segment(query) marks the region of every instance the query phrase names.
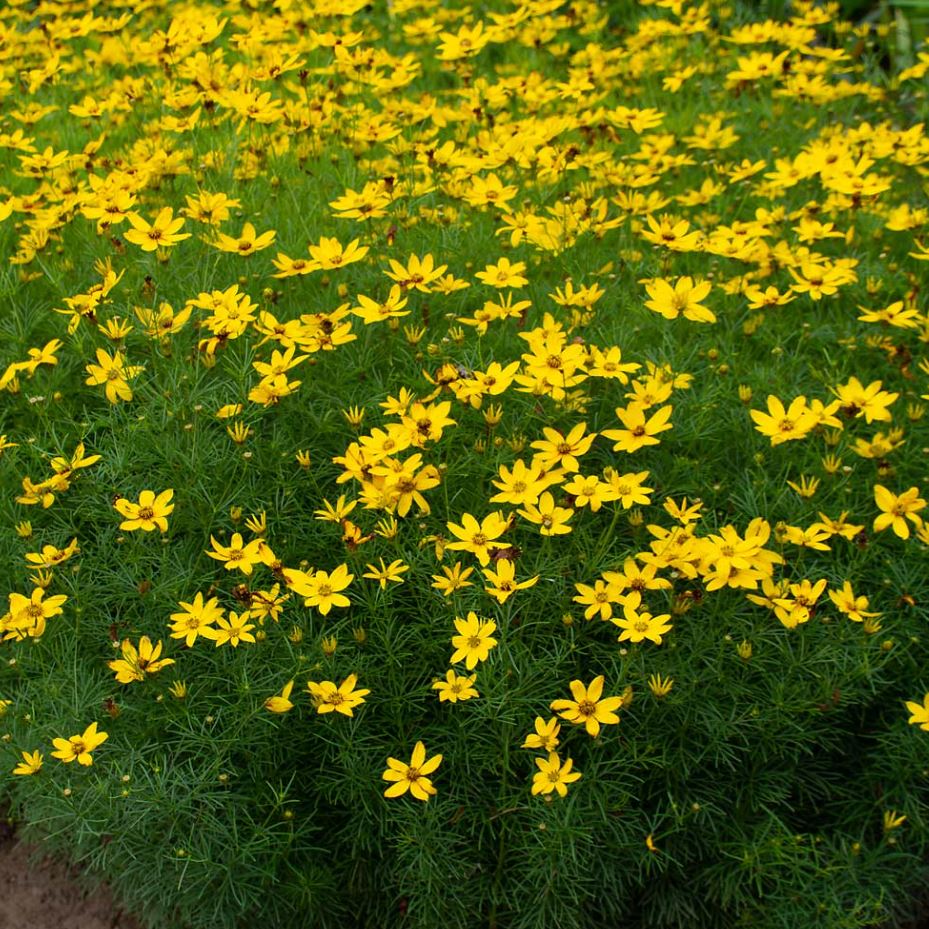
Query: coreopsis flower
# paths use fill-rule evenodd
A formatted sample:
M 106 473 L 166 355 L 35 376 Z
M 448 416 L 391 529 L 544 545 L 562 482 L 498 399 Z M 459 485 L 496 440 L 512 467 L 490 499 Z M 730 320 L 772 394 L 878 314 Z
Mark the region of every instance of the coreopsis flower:
M 667 696 L 673 688 L 674 680 L 668 677 L 664 677 L 656 673 L 649 676 L 648 681 L 648 686 L 653 695 L 659 699 Z
M 556 791 L 561 798 L 567 796 L 567 785 L 576 781 L 582 776 L 580 772 L 572 770 L 573 760 L 569 757 L 563 764 L 556 752 L 550 752 L 547 759 L 536 758 L 535 762 L 539 769 L 534 775 L 531 791 L 533 795 L 547 795 Z
M 352 241 L 344 248 L 337 238 L 323 236 L 318 244 L 312 244 L 307 247 L 312 260 L 313 269 L 331 270 L 340 268 L 352 263 L 360 261 L 367 255 L 369 247 L 360 245 L 358 238 Z
M 458 675 L 453 669 L 449 669 L 444 680 L 439 680 L 432 684 L 432 689 L 437 690 L 440 702 L 446 701 L 453 703 L 479 697 L 479 693 L 473 686 L 477 675 L 473 674 L 469 676 Z
M 81 735 L 74 735 L 67 739 L 57 738 L 53 740 L 53 745 L 56 751 L 52 752 L 52 756 L 67 764 L 76 760 L 81 766 L 89 766 L 93 764 L 92 752 L 108 739 L 108 733 L 97 730 L 97 722 L 92 722 Z
M 866 596 L 856 596 L 850 582 L 846 580 L 840 590 L 829 590 L 828 594 L 832 602 L 840 612 L 854 622 L 862 622 L 867 619 L 882 616 L 880 612 L 868 612 L 869 600 Z
M 240 569 L 244 575 L 251 575 L 254 566 L 262 562 L 262 551 L 266 544 L 262 539 L 255 539 L 246 544 L 240 533 L 234 533 L 228 546 L 222 546 L 211 534 L 210 539 L 213 549 L 205 551 L 208 556 L 223 563 L 226 570 Z
M 807 405 L 806 398 L 802 396 L 796 397 L 786 409 L 776 396 L 769 395 L 767 399 L 767 413 L 757 410 L 750 410 L 750 415 L 756 425 L 756 430 L 770 438 L 772 447 L 787 441 L 802 439 L 816 426 L 816 419 Z
M 217 618 L 215 627 L 211 626 L 202 629 L 201 634 L 206 638 L 213 640 L 216 647 L 228 644 L 235 648 L 242 642 L 255 643 L 255 639 L 250 630 L 255 628 L 254 624 L 249 623 L 250 612 L 246 610 L 239 613 L 229 611 L 226 618 Z
M 129 382 L 144 369 L 140 366 L 126 366 L 124 356 L 117 350 L 112 357 L 104 350 L 97 348 L 96 352 L 97 364 L 88 364 L 84 367 L 88 373 L 85 383 L 92 386 L 104 385 L 104 391 L 108 401 L 113 405 L 121 401 L 132 401 L 133 395 Z
M 327 615 L 334 606 L 342 608 L 350 606 L 350 599 L 342 593 L 354 579 L 354 575 L 349 573 L 347 564 L 341 564 L 330 573 L 323 570 L 316 570 L 311 574 L 295 569 L 285 569 L 284 575 L 288 585 L 293 591 L 304 598 L 304 606 L 316 607 L 323 616 Z
M 354 709 L 365 702 L 364 697 L 371 692 L 367 689 L 354 689 L 357 682 L 357 675 L 351 673 L 339 686 L 330 681 L 315 682 L 311 681 L 307 683 L 307 688 L 313 699 L 318 714 L 324 714 L 336 712 L 349 717 L 354 715 Z
M 683 276 L 672 283 L 663 279 L 655 279 L 646 285 L 646 290 L 651 299 L 645 302 L 646 307 L 668 319 L 674 319 L 681 315 L 694 322 L 711 323 L 716 321 L 716 315 L 701 303 L 711 293 L 712 283 L 705 281 L 697 284 L 688 276 Z
M 450 660 L 451 665 L 464 660 L 466 667 L 469 671 L 474 669 L 478 662 L 486 661 L 490 651 L 497 645 L 497 639 L 493 638 L 493 633 L 496 629 L 496 622 L 492 620 L 481 620 L 474 611 L 469 611 L 466 620 L 456 616 L 454 624 L 458 634 L 452 637 L 451 641 L 455 651 Z
M 463 568 L 460 561 L 450 567 L 442 566 L 443 575 L 431 575 L 434 582 L 431 586 L 439 590 L 445 597 L 449 597 L 457 591 L 474 583 L 468 579 L 475 569 L 471 567 Z
M 906 701 L 906 706 L 911 715 L 907 723 L 914 725 L 918 725 L 923 731 L 929 731 L 929 692 L 924 697 L 922 704 L 911 701 Z
M 427 254 L 421 260 L 418 256 L 410 254 L 406 267 L 394 259 L 388 260 L 391 270 L 383 272 L 404 290 L 410 290 L 414 289 L 424 293 L 429 293 L 432 289 L 431 285 L 447 270 L 447 264 L 436 267 L 432 254 Z
M 234 253 L 244 257 L 266 248 L 273 244 L 277 233 L 273 230 L 258 234 L 253 224 L 245 221 L 241 235 L 237 237 L 219 233 L 209 244 L 221 251 Z
M 148 252 L 156 251 L 160 247 L 170 247 L 190 237 L 191 233 L 182 233 L 178 231 L 185 225 L 182 217 L 174 218 L 172 207 L 164 207 L 150 224 L 137 213 L 131 212 L 126 215 L 133 228 L 124 234 L 126 240 Z
M 62 549 L 49 545 L 45 545 L 40 552 L 30 552 L 24 556 L 28 565 L 47 568 L 54 567 L 66 561 L 80 551 L 76 536 Z
M 668 405 L 662 407 L 650 416 L 640 404 L 632 403 L 626 408 L 619 407 L 614 411 L 625 428 L 605 430 L 600 433 L 605 437 L 614 440 L 613 450 L 632 453 L 646 446 L 659 444 L 660 440 L 654 437 L 659 433 L 672 428 L 673 424 L 669 422 L 673 407 Z
M 510 288 L 521 287 L 527 284 L 528 280 L 524 275 L 527 265 L 523 262 L 511 262 L 505 257 L 501 257 L 496 265 L 488 264 L 483 271 L 477 272 L 475 276 L 484 283 L 495 288 Z
M 513 505 L 530 505 L 536 503 L 541 493 L 558 479 L 558 475 L 546 474 L 538 467 L 527 467 L 522 459 L 518 459 L 511 469 L 501 464 L 498 471 L 499 479 L 491 483 L 500 491 L 490 498 L 490 503 L 507 503 Z
M 391 197 L 379 182 L 368 182 L 360 192 L 348 189 L 343 196 L 329 202 L 329 206 L 335 211 L 338 218 L 353 219 L 361 222 L 382 217 L 386 214 L 386 208 L 391 204 Z
M 617 499 L 617 492 L 614 486 L 609 481 L 603 481 L 596 475 L 585 476 L 578 473 L 573 476 L 572 480 L 563 486 L 563 490 L 574 498 L 574 507 L 581 507 L 588 506 L 592 512 L 598 512 L 604 503 Z
M 171 614 L 172 623 L 170 627 L 172 631 L 171 637 L 177 639 L 184 639 L 187 646 L 191 647 L 200 635 L 210 638 L 208 634 L 218 619 L 222 618 L 224 611 L 219 605 L 219 600 L 215 596 L 205 600 L 202 593 L 198 592 L 192 602 L 178 601 L 182 611 Z
M 888 407 L 898 398 L 900 394 L 882 391 L 882 381 L 875 381 L 864 387 L 857 378 L 851 377 L 848 382 L 835 388 L 834 393 L 839 398 L 842 410 L 847 416 L 864 417 L 867 423 L 878 421 L 891 421 L 892 416 Z
M 273 713 L 278 714 L 283 714 L 288 712 L 292 709 L 294 705 L 289 698 L 293 689 L 295 681 L 292 679 L 285 684 L 280 693 L 266 699 L 263 704 L 264 708 Z
M 408 298 L 404 296 L 400 284 L 394 284 L 391 288 L 387 299 L 380 302 L 374 300 L 362 294 L 358 294 L 356 298 L 358 305 L 353 307 L 351 311 L 354 315 L 359 317 L 367 325 L 409 315 L 410 310 L 405 309 L 408 303 Z
M 807 578 L 798 583 L 788 584 L 788 596 L 773 597 L 774 614 L 785 627 L 792 629 L 799 625 L 807 622 L 811 617 L 817 601 L 826 588 L 827 581 L 823 578 L 812 584 Z
M 165 667 L 175 663 L 174 659 L 168 658 L 161 659 L 162 642 L 158 641 L 154 646 L 148 636 L 142 636 L 137 649 L 128 638 L 122 641 L 121 648 L 121 658 L 107 663 L 108 667 L 115 672 L 117 682 L 125 684 L 143 681 L 147 675 L 156 673 Z
M 548 752 L 553 752 L 559 743 L 558 735 L 561 727 L 556 718 L 552 717 L 547 721 L 542 717 L 536 717 L 534 724 L 534 732 L 527 735 L 521 747 L 531 749 L 542 749 Z
M 22 776 L 27 776 L 36 774 L 42 767 L 44 762 L 44 758 L 41 751 L 37 750 L 31 753 L 24 751 L 21 754 L 23 760 L 16 765 L 12 772 L 13 775 Z
M 280 584 L 275 584 L 268 590 L 255 590 L 251 591 L 250 612 L 251 617 L 258 620 L 262 624 L 267 617 L 278 623 L 284 605 L 290 598 L 290 594 L 280 594 Z
M 547 471 L 558 469 L 566 473 L 578 472 L 580 465 L 578 459 L 589 451 L 594 440 L 598 436 L 597 432 L 586 433 L 587 424 L 582 422 L 577 424 L 565 435 L 553 428 L 543 427 L 543 434 L 546 438 L 531 443 L 530 447 L 538 450 L 532 461 L 532 466 Z
M 623 601 L 622 589 L 619 585 L 601 580 L 596 580 L 593 586 L 578 582 L 574 585 L 578 593 L 573 597 L 573 601 L 586 607 L 584 614 L 585 619 L 589 620 L 597 616 L 602 620 L 610 620 L 613 614 L 612 605 Z
M 624 607 L 624 618 L 612 617 L 611 622 L 622 630 L 618 638 L 619 642 L 628 641 L 637 643 L 647 639 L 657 644 L 661 644 L 663 636 L 671 629 L 670 614 L 664 614 L 655 616 L 645 611 L 640 611 L 627 603 Z
M 589 735 L 596 737 L 600 732 L 601 724 L 619 724 L 619 717 L 614 711 L 622 705 L 623 697 L 602 697 L 604 678 L 601 674 L 586 687 L 581 680 L 573 680 L 570 685 L 573 700 L 561 699 L 553 701 L 550 706 L 564 719 L 572 723 L 585 726 Z
M 483 49 L 490 39 L 490 32 L 485 32 L 483 21 L 478 21 L 474 26 L 462 25 L 456 34 L 448 32 L 441 32 L 439 37 L 441 42 L 437 49 L 438 53 L 437 58 L 443 61 L 454 61 L 475 56 Z
M 501 605 L 514 593 L 518 590 L 527 588 L 535 585 L 539 579 L 538 575 L 521 582 L 515 581 L 515 565 L 510 559 L 501 558 L 496 561 L 496 570 L 489 568 L 484 568 L 482 572 L 490 586 L 485 587 L 485 591 L 495 598 Z
M 134 531 L 140 529 L 147 532 L 157 529 L 165 533 L 168 528 L 167 516 L 173 512 L 174 504 L 170 502 L 175 494 L 170 488 L 156 495 L 152 490 L 142 490 L 139 496 L 138 503 L 134 503 L 126 498 L 120 496 L 113 504 L 114 508 L 124 517 L 124 521 L 120 523 L 119 528 L 125 531 Z
M 539 531 L 542 536 L 553 536 L 567 534 L 572 531 L 572 527 L 566 524 L 575 516 L 575 510 L 555 505 L 554 498 L 550 492 L 546 491 L 539 496 L 537 504 L 528 504 L 522 509 L 517 510 L 518 514 L 528 521 L 539 526 Z
M 506 546 L 495 541 L 509 528 L 509 521 L 499 512 L 494 512 L 485 517 L 480 524 L 470 513 L 463 513 L 461 526 L 447 522 L 447 529 L 458 541 L 447 543 L 446 547 L 453 551 L 468 551 L 474 554 L 482 566 L 486 566 L 490 560 L 490 550 Z
M 910 531 L 907 519 L 918 528 L 922 526 L 923 520 L 917 513 L 926 507 L 926 501 L 919 496 L 919 487 L 913 486 L 899 496 L 894 494 L 882 485 L 875 485 L 874 490 L 875 501 L 882 512 L 874 519 L 873 528 L 876 533 L 891 527 L 896 535 L 902 539 L 909 539 Z
M 444 756 L 437 754 L 427 760 L 425 745 L 419 740 L 415 745 L 409 765 L 389 756 L 387 760 L 387 768 L 382 775 L 382 779 L 393 783 L 383 792 L 386 797 L 398 797 L 409 791 L 413 797 L 424 802 L 436 794 L 436 790 L 428 776 L 438 768 Z
M 382 590 L 387 588 L 388 581 L 398 583 L 403 583 L 402 574 L 409 570 L 409 566 L 399 559 L 392 561 L 390 565 L 385 565 L 384 559 L 380 558 L 380 569 L 370 563 L 365 566 L 370 570 L 362 575 L 366 578 L 378 581 Z
M 615 495 L 613 499 L 618 500 L 624 510 L 640 505 L 646 506 L 651 502 L 650 495 L 654 488 L 644 486 L 644 481 L 648 479 L 650 471 L 622 473 L 613 468 L 606 468 L 604 472 L 604 478 L 610 484 Z
M 9 593 L 8 598 L 8 613 L 0 621 L 0 631 L 7 633 L 6 637 L 14 637 L 19 638 L 26 635 L 37 638 L 44 633 L 47 619 L 61 614 L 63 605 L 68 599 L 66 595 L 56 595 L 45 598 L 45 589 L 40 586 L 35 588 L 29 597 L 18 593 Z

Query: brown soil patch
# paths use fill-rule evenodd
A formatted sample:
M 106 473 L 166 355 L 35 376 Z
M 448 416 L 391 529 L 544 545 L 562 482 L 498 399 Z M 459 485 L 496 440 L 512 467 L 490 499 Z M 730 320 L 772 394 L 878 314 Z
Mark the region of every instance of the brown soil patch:
M 20 842 L 15 836 L 13 829 L 0 819 L 0 929 L 91 929 L 141 929 L 137 921 L 127 915 L 115 904 L 107 888 L 89 891 L 76 881 L 77 871 L 48 856 L 43 856 L 40 848 Z

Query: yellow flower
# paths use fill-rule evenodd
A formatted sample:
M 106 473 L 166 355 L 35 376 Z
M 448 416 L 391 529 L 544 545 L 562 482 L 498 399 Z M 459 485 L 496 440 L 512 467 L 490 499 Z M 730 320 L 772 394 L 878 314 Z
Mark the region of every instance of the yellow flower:
M 389 580 L 398 583 L 403 583 L 402 574 L 410 569 L 401 559 L 393 560 L 389 566 L 386 566 L 382 557 L 380 560 L 380 569 L 371 564 L 365 566 L 370 570 L 361 576 L 378 581 L 382 590 L 386 588 Z
M 556 718 L 552 717 L 547 722 L 541 717 L 536 717 L 534 725 L 534 732 L 527 735 L 522 745 L 523 748 L 536 749 L 543 749 L 548 752 L 553 752 L 559 743 L 558 736 L 561 727 Z
M 294 705 L 289 698 L 294 686 L 294 681 L 292 678 L 283 688 L 280 694 L 267 698 L 264 703 L 264 707 L 271 712 L 278 714 L 288 713 Z
M 657 698 L 662 698 L 668 694 L 672 690 L 674 682 L 673 678 L 664 678 L 659 674 L 656 673 L 649 676 L 648 681 L 648 685 L 653 695 Z
M 907 819 L 907 815 L 898 815 L 896 810 L 890 810 L 883 813 L 882 821 L 883 825 L 883 830 L 885 834 L 890 832 L 900 827 Z
M 668 319 L 674 319 L 683 314 L 685 318 L 697 322 L 712 323 L 716 321 L 716 315 L 701 303 L 711 292 L 712 286 L 711 282 L 694 283 L 690 277 L 684 276 L 676 280 L 673 285 L 668 281 L 657 278 L 646 285 L 646 291 L 652 299 L 646 302 L 645 306 Z
M 521 582 L 515 582 L 515 565 L 510 559 L 501 558 L 496 561 L 496 571 L 485 567 L 482 572 L 491 586 L 485 587 L 486 591 L 500 603 L 504 603 L 510 596 L 518 590 L 528 588 L 536 584 L 539 579 L 538 575 Z
M 468 579 L 475 569 L 471 567 L 463 568 L 459 560 L 452 567 L 442 566 L 443 575 L 432 575 L 434 582 L 432 587 L 440 590 L 444 597 L 449 597 L 457 591 L 473 584 Z
M 144 490 L 140 493 L 138 503 L 134 503 L 123 497 L 118 498 L 112 506 L 124 517 L 124 521 L 120 523 L 119 528 L 125 531 L 134 531 L 138 529 L 148 532 L 157 528 L 162 532 L 166 532 L 168 528 L 167 516 L 173 512 L 174 504 L 170 502 L 174 494 L 173 489 L 168 489 L 156 495 L 153 491 Z
M 248 256 L 273 244 L 277 233 L 273 230 L 258 235 L 253 223 L 245 222 L 241 234 L 238 238 L 219 233 L 213 242 L 208 243 L 221 251 L 234 253 L 244 256 Z
M 567 785 L 576 781 L 582 776 L 580 772 L 572 771 L 573 761 L 570 757 L 562 764 L 558 754 L 554 752 L 550 752 L 547 759 L 536 758 L 536 764 L 539 769 L 534 775 L 531 791 L 533 795 L 541 794 L 546 795 L 557 792 L 560 797 L 565 797 L 567 793 Z
M 632 453 L 647 445 L 659 445 L 659 440 L 654 436 L 673 427 L 669 420 L 673 409 L 671 405 L 663 406 L 649 417 L 643 407 L 637 403 L 632 403 L 626 408 L 616 408 L 615 413 L 623 425 L 623 429 L 606 430 L 601 432 L 604 437 L 614 440 L 613 450 Z
M 238 533 L 234 533 L 228 546 L 223 546 L 211 535 L 210 540 L 214 550 L 204 552 L 211 558 L 223 562 L 226 570 L 233 570 L 237 568 L 247 575 L 251 575 L 254 566 L 262 562 L 262 551 L 265 545 L 262 539 L 256 539 L 245 544 L 242 535 Z
M 145 251 L 150 252 L 155 251 L 160 247 L 170 247 L 185 239 L 190 237 L 190 233 L 179 233 L 184 223 L 184 218 L 174 218 L 172 207 L 164 207 L 158 214 L 154 221 L 150 224 L 137 214 L 133 212 L 128 213 L 127 217 L 133 228 L 123 234 L 126 240 L 141 247 Z
M 613 617 L 610 621 L 622 630 L 618 638 L 618 642 L 629 641 L 635 644 L 646 639 L 656 644 L 661 644 L 663 636 L 671 630 L 670 614 L 663 614 L 655 616 L 647 612 L 639 612 L 629 603 L 625 603 L 623 619 Z
M 340 592 L 349 586 L 354 578 L 353 574 L 349 573 L 347 564 L 341 564 L 330 573 L 323 570 L 314 571 L 312 575 L 296 569 L 284 569 L 284 575 L 288 585 L 297 594 L 304 597 L 304 606 L 316 607 L 323 616 L 327 615 L 334 606 L 342 608 L 350 606 L 350 599 Z
M 491 636 L 496 629 L 496 622 L 492 620 L 481 620 L 474 611 L 469 611 L 466 620 L 456 616 L 454 624 L 458 634 L 452 637 L 451 643 L 456 649 L 449 662 L 453 664 L 464 660 L 468 671 L 473 670 L 477 663 L 485 661 L 488 657 L 490 650 L 497 645 L 497 640 Z
M 165 667 L 176 662 L 171 658 L 160 659 L 162 648 L 162 642 L 158 641 L 156 645 L 152 645 L 151 641 L 146 635 L 140 638 L 138 649 L 127 639 L 123 640 L 121 647 L 122 658 L 109 662 L 107 667 L 116 672 L 116 680 L 120 683 L 126 684 L 144 680 L 147 674 L 153 674 Z
M 390 756 L 387 760 L 387 768 L 382 775 L 382 779 L 393 783 L 383 792 L 386 797 L 398 797 L 409 791 L 413 797 L 424 802 L 436 794 L 436 790 L 428 776 L 438 768 L 444 756 L 437 754 L 427 760 L 425 745 L 420 741 L 416 741 L 409 765 Z
M 914 725 L 919 725 L 922 730 L 929 731 L 929 692 L 924 696 L 922 704 L 911 701 L 906 701 L 906 706 L 911 714 L 908 723 Z
M 82 735 L 74 735 L 67 739 L 57 738 L 52 741 L 56 751 L 52 752 L 52 756 L 66 763 L 76 761 L 83 766 L 89 766 L 93 764 L 92 752 L 108 738 L 108 732 L 97 732 L 97 723 L 93 722 L 87 727 Z
M 218 604 L 218 599 L 213 597 L 205 601 L 202 593 L 198 592 L 192 602 L 179 601 L 182 612 L 172 613 L 171 637 L 177 639 L 184 639 L 187 646 L 191 647 L 199 635 L 211 638 L 208 634 L 215 622 L 223 616 L 224 611 Z
M 23 759 L 12 771 L 13 775 L 26 776 L 35 774 L 42 768 L 44 760 L 42 753 L 38 750 L 31 753 L 24 751 L 21 754 Z
M 308 682 L 307 687 L 319 714 L 324 714 L 334 712 L 350 717 L 354 716 L 353 709 L 365 702 L 364 697 L 371 692 L 366 689 L 354 689 L 357 682 L 357 675 L 351 674 L 339 686 L 329 680 L 318 683 L 312 681 Z
M 806 398 L 802 396 L 795 398 L 787 410 L 776 396 L 769 395 L 767 399 L 768 414 L 754 409 L 749 412 L 756 425 L 756 430 L 771 439 L 771 445 L 775 446 L 786 441 L 802 439 L 816 424 L 816 418 L 807 405 Z
M 242 642 L 255 643 L 255 639 L 250 630 L 255 628 L 254 624 L 247 623 L 251 613 L 247 610 L 238 613 L 229 610 L 226 618 L 218 618 L 216 627 L 207 627 L 202 630 L 201 635 L 214 641 L 216 647 L 226 644 L 230 644 L 235 648 Z
M 432 689 L 437 689 L 440 702 L 446 702 L 455 703 L 459 701 L 465 701 L 471 698 L 480 696 L 478 692 L 473 686 L 477 675 L 463 676 L 457 674 L 454 670 L 450 668 L 447 672 L 445 679 L 437 681 L 432 684 Z
M 586 687 L 581 680 L 573 680 L 570 685 L 573 700 L 562 699 L 553 701 L 550 706 L 564 719 L 574 724 L 585 725 L 588 734 L 594 737 L 598 736 L 602 724 L 616 724 L 620 721 L 618 716 L 614 711 L 622 705 L 623 697 L 602 698 L 604 677 L 600 674 Z
M 926 501 L 918 496 L 920 490 L 915 486 L 910 488 L 898 497 L 882 485 L 875 485 L 874 489 L 875 501 L 882 512 L 874 521 L 873 528 L 875 532 L 891 527 L 896 535 L 902 539 L 907 539 L 910 534 L 907 519 L 918 528 L 922 526 L 922 519 L 916 513 L 926 507 Z

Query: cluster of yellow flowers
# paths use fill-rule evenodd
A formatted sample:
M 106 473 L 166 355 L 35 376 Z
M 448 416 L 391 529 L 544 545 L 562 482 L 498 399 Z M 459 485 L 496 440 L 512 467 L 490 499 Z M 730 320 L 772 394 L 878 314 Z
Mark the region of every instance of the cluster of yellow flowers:
M 853 98 L 879 107 L 890 92 L 864 80 L 847 51 L 817 40 L 832 15 L 812 2 L 798 2 L 789 21 L 734 26 L 712 3 L 657 2 L 633 33 L 609 47 L 592 40 L 608 22 L 605 7 L 592 1 L 525 0 L 504 14 L 462 5 L 391 3 L 396 37 L 376 34 L 353 17 L 365 3 L 281 2 L 270 12 L 187 3 L 154 29 L 155 18 L 43 12 L 43 29 L 6 29 L 0 86 L 10 93 L 15 75 L 27 97 L 0 122 L 0 147 L 17 167 L 0 190 L 0 227 L 11 243 L 10 261 L 23 287 L 53 281 L 62 292 L 41 322 L 58 324 L 60 336 L 12 353 L 0 377 L 0 389 L 22 400 L 26 381 L 38 385 L 72 355 L 86 401 L 117 415 L 154 390 L 170 396 L 156 369 L 177 355 L 207 377 L 237 343 L 250 349 L 237 387 L 215 378 L 219 419 L 236 449 L 244 449 L 265 419 L 295 415 L 326 353 L 354 351 L 376 326 L 429 368 L 385 385 L 378 426 L 362 430 L 365 407 L 345 410 L 354 437 L 335 454 L 337 502 L 320 497 L 316 518 L 339 524 L 344 550 L 322 565 L 287 565 L 275 552 L 264 512 L 245 522 L 251 538 L 216 528 L 197 548 L 224 569 L 214 585 L 164 609 L 171 645 L 257 646 L 296 600 L 322 617 L 351 608 L 365 579 L 382 593 L 415 577 L 409 555 L 354 570 L 351 560 L 362 546 L 430 516 L 447 487 L 449 439 L 480 410 L 484 432 L 474 443 L 475 462 L 489 447 L 513 454 L 489 478 L 493 489 L 467 512 L 446 495 L 441 520 L 419 543 L 433 546 L 440 567 L 431 586 L 449 600 L 481 579 L 488 613 L 549 579 L 520 567 L 521 545 L 572 545 L 574 530 L 609 512 L 608 546 L 621 513 L 648 535 L 594 579 L 579 566 L 570 586 L 583 615 L 615 626 L 618 646 L 661 646 L 700 595 L 735 590 L 791 631 L 811 621 L 827 595 L 837 612 L 874 634 L 881 616 L 851 578 L 831 581 L 800 555 L 855 544 L 866 527 L 929 546 L 923 491 L 896 476 L 890 458 L 907 442 L 900 409 L 915 424 L 924 413 L 909 382 L 929 373 L 929 360 L 913 357 L 929 340 L 929 315 L 919 306 L 917 273 L 895 265 L 887 283 L 859 280 L 863 259 L 843 253 L 869 235 L 900 246 L 914 263 L 927 260 L 928 211 L 903 202 L 898 188 L 927 171 L 929 141 L 922 124 L 813 122 L 795 149 L 753 160 L 732 106 L 740 94 L 770 102 L 775 118 L 790 120 L 794 103 L 822 108 Z M 652 455 L 678 431 L 696 376 L 594 335 L 621 330 L 618 280 L 678 343 L 725 325 L 753 338 L 767 318 L 849 302 L 862 283 L 873 305 L 857 305 L 865 346 L 886 354 L 885 379 L 824 377 L 828 399 L 769 394 L 760 410 L 744 385 L 733 442 L 764 435 L 772 448 L 819 439 L 876 465 L 866 484 L 874 509 L 792 525 L 751 512 L 742 524 L 706 518 L 702 501 L 668 493 Z M 31 594 L 12 592 L 0 628 L 4 640 L 39 639 L 69 596 L 48 593 L 60 565 L 80 553 L 76 539 L 26 555 L 35 582 Z M 489 659 L 506 614 L 455 616 L 450 667 L 430 685 L 443 705 L 479 698 L 477 666 Z M 191 502 L 187 487 L 158 490 L 135 486 L 113 499 L 118 531 L 169 534 L 174 510 Z M 48 510 L 100 456 L 79 443 L 72 455 L 51 457 L 51 475 L 37 481 L 19 471 L 17 504 Z M 617 722 L 625 696 L 605 696 L 603 674 L 549 706 L 593 737 Z M 542 752 L 531 793 L 562 795 L 582 775 L 556 753 L 560 723 L 539 716 L 524 746 Z M 304 229 L 294 176 L 344 154 L 355 160 L 355 173 L 332 173 L 319 230 Z M 416 741 L 409 764 L 389 758 L 385 794 L 428 800 L 441 759 Z M 119 684 L 136 684 L 185 658 L 163 657 L 163 641 L 125 638 L 110 666 Z M 370 693 L 355 675 L 306 683 L 315 711 L 352 717 Z M 487 230 L 492 246 L 476 262 L 453 247 L 407 245 L 416 230 Z M 485 67 L 481 58 L 509 47 L 551 50 L 561 71 Z M 521 401 L 571 421 L 504 438 L 495 431 Z M 82 735 L 55 741 L 55 757 L 87 765 L 106 736 L 92 724 Z M 652 71 L 660 75 L 662 107 L 616 105 L 616 88 L 638 89 Z M 699 36 L 712 38 L 714 52 L 686 65 L 655 49 Z M 63 271 L 79 276 L 75 236 L 92 240 L 94 284 L 61 288 Z M 699 112 L 683 127 L 676 95 L 707 88 L 724 109 Z M 563 259 L 605 242 L 613 259 L 571 276 Z M 276 216 L 248 195 L 257 181 L 296 197 Z M 161 286 L 154 278 L 186 260 L 210 271 Z M 292 678 L 263 705 L 275 715 L 291 711 Z M 821 479 L 805 475 L 788 484 L 803 501 L 815 496 Z M 224 572 L 238 572 L 234 609 L 222 606 Z M 598 422 L 597 399 L 622 393 L 608 422 Z M 897 80 L 916 83 L 929 69 L 924 56 Z M 28 429 L 17 427 L 13 442 L 0 435 L 0 452 L 27 444 Z M 424 74 L 448 79 L 448 92 L 424 91 Z M 39 771 L 39 752 L 25 754 L 17 775 Z M 720 379 L 730 372 L 714 349 L 704 354 Z M 834 450 L 822 462 L 826 476 L 844 467 Z M 674 682 L 658 675 L 648 685 L 661 698 Z M 929 697 L 911 718 L 929 730 Z M 649 255 L 660 273 L 632 279 Z M 477 562 L 443 564 L 447 551 Z M 359 503 L 374 521 L 349 519 Z M 296 462 L 309 470 L 312 453 L 300 449 Z M 561 280 L 542 286 L 550 262 Z M 858 35 L 833 23 L 838 39 Z

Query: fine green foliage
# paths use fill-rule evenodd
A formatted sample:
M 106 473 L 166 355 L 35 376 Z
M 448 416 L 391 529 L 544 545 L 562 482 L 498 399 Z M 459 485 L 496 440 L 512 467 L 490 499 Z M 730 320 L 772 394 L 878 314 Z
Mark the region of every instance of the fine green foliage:
M 901 59 L 891 25 L 852 27 L 834 5 L 770 4 L 766 14 L 723 3 L 387 3 L 269 0 L 7 4 L 1 13 L 0 218 L 0 562 L 7 566 L 0 631 L 0 792 L 32 832 L 103 878 L 151 929 L 475 927 L 494 929 L 870 927 L 905 919 L 929 874 L 929 559 L 926 264 L 926 51 Z

